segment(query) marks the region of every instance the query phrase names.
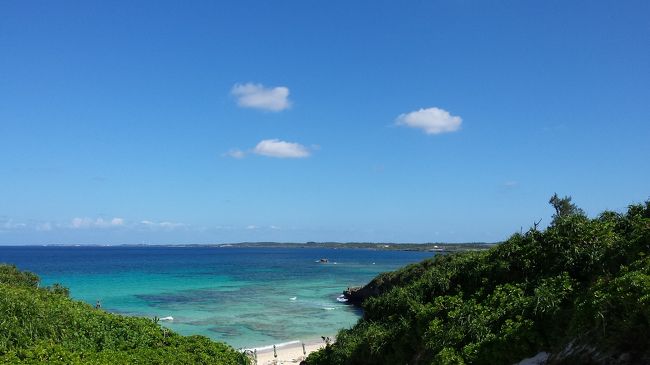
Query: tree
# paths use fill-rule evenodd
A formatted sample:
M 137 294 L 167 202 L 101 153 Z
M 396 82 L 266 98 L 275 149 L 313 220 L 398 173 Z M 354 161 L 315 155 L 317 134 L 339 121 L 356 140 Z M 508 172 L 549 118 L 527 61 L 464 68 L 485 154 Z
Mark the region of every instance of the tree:
M 555 209 L 555 213 L 553 217 L 555 219 L 566 216 L 571 215 L 577 214 L 584 215 L 584 211 L 571 202 L 571 196 L 565 196 L 564 198 L 560 198 L 555 192 L 554 195 L 550 198 L 549 202 L 553 207 Z

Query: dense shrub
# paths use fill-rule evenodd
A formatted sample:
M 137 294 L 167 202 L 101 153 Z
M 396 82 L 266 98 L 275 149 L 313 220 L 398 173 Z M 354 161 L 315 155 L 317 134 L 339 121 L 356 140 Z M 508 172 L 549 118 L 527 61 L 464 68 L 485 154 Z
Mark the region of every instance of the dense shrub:
M 369 284 L 375 294 L 363 302 L 364 316 L 353 328 L 341 331 L 335 344 L 310 356 L 307 362 L 312 365 L 342 364 L 511 364 L 542 351 L 565 353 L 572 349 L 588 349 L 587 354 L 575 355 L 576 362 L 617 363 L 612 359 L 624 363 L 643 363 L 650 358 L 650 215 L 650 202 L 630 206 L 626 213 L 605 212 L 592 220 L 566 198 L 553 197 L 551 201 L 556 210 L 552 223 L 543 232 L 535 227 L 524 233 L 516 233 L 506 241 L 487 251 L 439 256 L 394 272 L 380 275 Z
M 87 304 L 69 299 L 67 289 L 59 285 L 38 289 L 38 276 L 31 273 L 20 271 L 10 265 L 0 265 L 0 344 L 0 363 L 99 364 L 247 364 L 242 355 L 227 345 L 211 341 L 207 338 L 199 336 L 184 337 L 163 328 L 150 319 L 120 316 L 96 309 Z

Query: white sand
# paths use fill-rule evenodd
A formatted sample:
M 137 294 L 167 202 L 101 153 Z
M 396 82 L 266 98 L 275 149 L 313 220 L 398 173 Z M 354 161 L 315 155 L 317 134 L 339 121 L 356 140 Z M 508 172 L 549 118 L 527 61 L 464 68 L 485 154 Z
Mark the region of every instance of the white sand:
M 302 342 L 294 342 L 276 347 L 277 358 L 274 357 L 274 352 L 272 346 L 265 347 L 257 350 L 257 365 L 289 364 L 298 364 L 308 356 L 312 352 L 324 347 L 325 343 L 320 339 L 307 342 L 305 342 L 305 349 L 306 355 L 303 355 Z M 251 364 L 255 365 L 254 360 Z

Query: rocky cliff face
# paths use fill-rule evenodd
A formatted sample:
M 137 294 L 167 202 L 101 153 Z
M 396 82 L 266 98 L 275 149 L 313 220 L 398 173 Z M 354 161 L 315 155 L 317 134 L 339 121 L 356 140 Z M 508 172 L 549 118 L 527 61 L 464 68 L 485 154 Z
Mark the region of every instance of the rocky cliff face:
M 416 264 L 408 265 L 400 270 L 393 272 L 382 273 L 376 277 L 366 285 L 362 287 L 355 287 L 346 289 L 343 293 L 344 297 L 348 300 L 347 303 L 352 305 L 361 306 L 364 301 L 368 298 L 378 296 L 386 292 L 390 291 L 393 287 L 398 286 L 411 281 L 418 277 L 434 263 L 433 259 L 428 259 Z
M 348 300 L 347 303 L 352 305 L 361 306 L 366 299 L 370 297 L 378 296 L 387 291 L 392 287 L 393 287 L 393 283 L 384 276 L 381 275 L 376 278 L 366 285 L 362 287 L 354 287 L 346 289 L 343 293 L 344 297 Z
M 372 291 L 368 289 L 368 285 L 363 287 L 355 287 L 346 289 L 343 293 L 344 298 L 347 299 L 347 304 L 349 304 L 357 306 L 361 306 L 364 300 L 373 295 Z M 377 295 L 378 293 L 373 294 Z

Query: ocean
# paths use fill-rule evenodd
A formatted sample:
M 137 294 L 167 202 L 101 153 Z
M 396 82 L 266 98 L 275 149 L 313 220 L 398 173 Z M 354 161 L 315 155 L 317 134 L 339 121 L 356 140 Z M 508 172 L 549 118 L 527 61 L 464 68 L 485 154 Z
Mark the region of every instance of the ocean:
M 200 334 L 229 344 L 236 348 L 260 347 L 293 341 L 308 341 L 325 336 L 335 335 L 339 329 L 352 326 L 361 315 L 360 310 L 340 302 L 336 299 L 346 287 L 364 285 L 379 273 L 392 270 L 433 256 L 432 252 L 394 251 L 382 251 L 363 249 L 289 248 L 118 246 L 101 247 L 95 246 L 0 246 L 0 263 L 10 263 L 40 275 L 43 285 L 58 283 L 70 288 L 72 298 L 94 305 L 99 300 L 103 309 L 116 313 L 154 318 L 174 317 L 162 324 L 184 335 Z M 329 263 L 317 263 L 320 258 L 328 258 Z

